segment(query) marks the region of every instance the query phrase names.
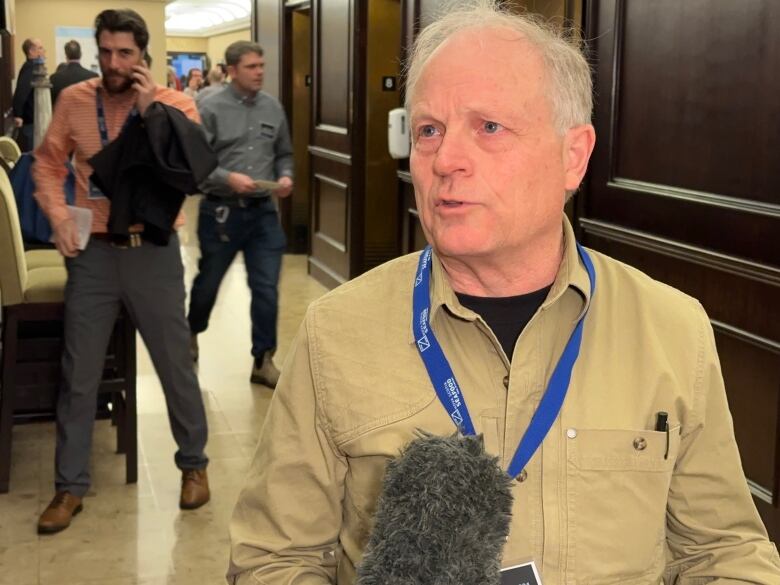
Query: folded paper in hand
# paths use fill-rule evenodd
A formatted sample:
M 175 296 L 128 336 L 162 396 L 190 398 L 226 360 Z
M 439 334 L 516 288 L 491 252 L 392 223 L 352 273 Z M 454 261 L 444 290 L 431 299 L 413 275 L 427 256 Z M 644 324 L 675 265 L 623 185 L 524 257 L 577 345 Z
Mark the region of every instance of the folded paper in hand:
M 281 185 L 277 182 L 273 181 L 258 179 L 260 180 L 254 180 L 254 184 L 260 189 L 267 190 L 274 190 L 279 189 Z
M 67 207 L 71 217 L 74 221 L 76 225 L 78 236 L 78 250 L 85 250 L 91 234 L 93 213 L 91 209 L 87 208 L 79 207 L 68 205 Z M 49 241 L 54 242 L 54 235 L 53 233 Z

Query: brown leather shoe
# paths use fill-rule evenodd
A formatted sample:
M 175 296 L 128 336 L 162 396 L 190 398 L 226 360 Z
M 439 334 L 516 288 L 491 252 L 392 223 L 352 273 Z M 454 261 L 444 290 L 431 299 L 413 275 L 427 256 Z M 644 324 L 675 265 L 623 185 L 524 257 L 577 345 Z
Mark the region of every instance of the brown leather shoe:
M 41 515 L 38 522 L 38 534 L 51 534 L 59 532 L 65 529 L 70 525 L 72 518 L 76 515 L 83 509 L 82 502 L 82 498 L 74 495 L 67 491 L 59 491 L 55 495 L 51 502 Z
M 267 351 L 262 358 L 256 358 L 254 359 L 250 382 L 254 384 L 261 384 L 273 389 L 276 387 L 280 374 L 279 370 L 277 369 L 272 360 L 272 353 Z
M 200 507 L 209 501 L 210 497 L 207 474 L 205 469 L 199 470 L 182 470 L 182 483 L 180 501 L 180 509 L 195 509 Z

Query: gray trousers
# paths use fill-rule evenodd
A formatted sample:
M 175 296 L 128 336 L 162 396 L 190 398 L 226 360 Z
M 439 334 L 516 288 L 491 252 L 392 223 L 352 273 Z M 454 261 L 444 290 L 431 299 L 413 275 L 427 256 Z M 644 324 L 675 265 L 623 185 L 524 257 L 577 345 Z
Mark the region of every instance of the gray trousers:
M 178 449 L 174 461 L 179 469 L 203 469 L 209 463 L 204 451 L 207 438 L 207 425 L 203 402 L 189 349 L 190 333 L 184 310 L 185 293 L 179 241 L 174 233 L 168 245 L 164 247 L 146 243 L 136 248 L 117 248 L 104 241 L 92 240 L 76 258 L 66 259 L 68 277 L 65 292 L 65 346 L 62 360 L 63 382 L 57 405 L 56 488 L 82 497 L 90 487 L 89 463 L 98 389 L 102 375 L 108 342 L 121 305 L 126 307 L 148 350 L 165 394 L 169 420 Z

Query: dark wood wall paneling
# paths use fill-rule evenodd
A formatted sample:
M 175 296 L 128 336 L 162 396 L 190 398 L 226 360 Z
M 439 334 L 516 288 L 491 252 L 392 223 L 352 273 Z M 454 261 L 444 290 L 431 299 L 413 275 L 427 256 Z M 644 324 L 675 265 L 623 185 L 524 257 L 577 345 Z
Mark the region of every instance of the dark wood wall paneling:
M 312 273 L 321 281 L 333 285 L 344 281 L 349 273 L 349 261 L 348 254 L 350 236 L 349 229 L 348 205 L 350 196 L 351 167 L 347 158 L 339 159 L 327 152 L 322 152 L 316 147 L 312 147 L 311 190 L 313 196 L 312 229 L 312 248 L 309 260 Z
M 598 139 L 586 191 L 578 197 L 578 231 L 584 243 L 621 259 L 699 299 L 712 319 L 744 467 L 758 508 L 774 540 L 780 537 L 779 489 L 780 481 L 780 199 L 780 136 L 778 132 L 780 75 L 780 4 L 771 0 L 737 3 L 726 0 L 627 2 L 623 0 L 591 0 L 586 34 L 592 41 L 595 72 L 595 122 Z

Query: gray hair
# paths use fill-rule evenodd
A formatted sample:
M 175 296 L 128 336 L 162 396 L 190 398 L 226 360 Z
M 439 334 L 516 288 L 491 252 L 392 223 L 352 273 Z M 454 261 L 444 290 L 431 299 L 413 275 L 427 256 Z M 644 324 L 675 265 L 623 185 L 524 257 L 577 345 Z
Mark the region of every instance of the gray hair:
M 591 123 L 592 97 L 592 82 L 590 68 L 579 42 L 566 37 L 562 27 L 555 27 L 535 15 L 525 14 L 513 14 L 499 7 L 496 0 L 470 0 L 464 7 L 462 2 L 450 2 L 459 6 L 449 10 L 441 17 L 421 31 L 414 44 L 407 63 L 406 92 L 406 109 L 410 108 L 416 85 L 427 63 L 436 50 L 452 36 L 464 30 L 504 28 L 516 32 L 538 49 L 546 66 L 548 77 L 548 95 L 553 111 L 555 128 L 562 135 L 571 127 Z

